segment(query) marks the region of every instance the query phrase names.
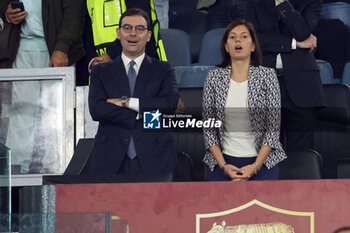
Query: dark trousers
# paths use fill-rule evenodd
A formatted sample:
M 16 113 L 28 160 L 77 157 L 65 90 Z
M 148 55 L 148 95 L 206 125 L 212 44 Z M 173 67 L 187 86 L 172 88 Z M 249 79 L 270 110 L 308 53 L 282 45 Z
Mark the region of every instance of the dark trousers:
M 128 174 L 145 173 L 140 165 L 138 158 L 138 156 L 137 156 L 133 159 L 131 159 L 126 155 L 121 165 L 117 174 Z
M 275 166 L 270 169 L 269 169 L 264 165 L 263 165 L 258 173 L 252 176 L 249 180 L 278 180 L 279 178 L 279 172 L 278 165 Z M 224 158 L 227 164 L 231 164 L 239 168 L 240 168 L 249 164 L 253 164 L 255 162 L 256 158 L 257 157 L 246 158 L 242 158 L 230 156 L 223 154 Z M 217 164 L 212 172 L 210 172 L 209 177 L 210 181 L 231 181 L 231 178 L 225 174 L 223 170 L 222 170 Z
M 313 107 L 309 108 L 303 108 L 296 106 L 289 96 L 288 91 L 285 84 L 284 75 L 278 75 L 278 79 L 280 84 L 281 96 L 282 109 L 281 110 L 281 125 L 280 140 L 285 150 L 290 150 L 294 151 L 301 150 L 308 150 L 314 148 L 314 141 L 313 132 L 316 119 L 316 112 L 318 108 Z

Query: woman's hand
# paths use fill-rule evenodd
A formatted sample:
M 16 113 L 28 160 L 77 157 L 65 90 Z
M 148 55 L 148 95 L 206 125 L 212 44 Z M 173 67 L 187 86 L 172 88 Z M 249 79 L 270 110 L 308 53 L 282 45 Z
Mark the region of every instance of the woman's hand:
M 255 164 L 250 164 L 248 165 L 247 165 L 243 167 L 240 169 L 242 172 L 242 173 L 247 175 L 248 177 L 249 178 L 241 179 L 242 180 L 247 180 L 251 178 L 251 177 L 257 173 L 258 169 Z
M 224 173 L 230 177 L 233 181 L 246 180 L 248 180 L 250 177 L 246 172 L 241 169 L 236 167 L 236 166 L 230 164 L 226 164 L 224 167 Z

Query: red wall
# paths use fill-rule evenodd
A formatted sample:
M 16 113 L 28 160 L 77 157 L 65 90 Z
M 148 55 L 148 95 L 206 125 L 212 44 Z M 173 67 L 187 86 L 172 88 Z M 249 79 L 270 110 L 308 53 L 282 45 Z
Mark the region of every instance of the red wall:
M 200 233 L 209 231 L 214 222 L 220 224 L 225 219 L 227 226 L 247 224 L 281 222 L 291 225 L 297 233 L 311 232 L 312 226 L 311 216 L 298 216 L 281 213 L 285 210 L 297 212 L 314 212 L 314 233 L 330 233 L 341 226 L 350 225 L 350 180 L 324 180 L 308 181 L 266 181 L 232 182 L 174 183 L 107 184 L 75 185 L 56 185 L 56 212 L 112 212 L 130 224 L 130 233 L 196 233 L 196 214 L 203 214 L 219 212 L 234 209 L 255 200 L 272 207 L 276 207 L 279 212 L 254 204 L 244 209 L 222 216 L 210 218 L 199 218 Z

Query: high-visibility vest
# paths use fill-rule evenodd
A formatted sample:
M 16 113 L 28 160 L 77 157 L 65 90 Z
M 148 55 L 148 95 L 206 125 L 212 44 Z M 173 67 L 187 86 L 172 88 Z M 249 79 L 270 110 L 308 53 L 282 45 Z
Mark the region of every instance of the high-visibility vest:
M 101 55 L 107 52 L 106 49 L 106 44 L 114 42 L 117 38 L 116 29 L 119 28 L 119 21 L 122 14 L 126 11 L 126 7 L 125 0 L 87 0 L 87 7 L 91 21 L 92 27 L 93 39 L 97 54 Z M 150 0 L 151 14 L 151 20 L 153 28 L 153 36 L 155 40 L 155 45 L 157 53 L 159 60 L 167 61 L 167 59 L 163 43 L 160 37 L 160 25 L 157 18 L 154 5 L 153 0 Z

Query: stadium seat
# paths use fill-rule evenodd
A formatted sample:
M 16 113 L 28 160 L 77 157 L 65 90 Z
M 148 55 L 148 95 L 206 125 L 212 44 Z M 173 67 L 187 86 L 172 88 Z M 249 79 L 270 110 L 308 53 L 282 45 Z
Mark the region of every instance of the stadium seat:
M 219 28 L 208 31 L 204 35 L 202 41 L 201 48 L 199 54 L 198 64 L 201 65 L 215 65 L 219 64 L 222 60 L 220 50 L 220 42 L 225 30 L 225 28 Z
M 346 25 L 339 19 L 323 19 L 319 21 L 314 33 L 317 38 L 317 48 L 315 51 L 315 58 L 327 61 L 332 66 L 333 70 L 333 77 L 339 82 L 341 78 L 345 63 L 349 61 L 350 57 L 350 46 L 349 42 L 350 38 L 350 28 Z
M 187 153 L 183 152 L 179 153 L 177 153 L 177 165 L 175 171 L 174 170 L 172 181 L 177 182 L 182 182 L 193 181 L 194 179 L 194 164 L 192 159 Z
M 215 67 L 213 66 L 199 66 L 195 65 L 197 66 L 180 66 L 174 67 L 178 86 L 180 88 L 191 88 L 202 87 L 204 86 L 204 82 L 206 78 L 209 71 L 210 70 L 215 69 Z
M 343 73 L 342 75 L 342 79 L 341 83 L 350 86 L 350 62 L 348 62 L 344 67 Z
M 204 140 L 202 131 L 191 130 L 187 129 L 186 131 L 180 132 L 174 132 L 174 142 L 178 157 L 178 162 L 182 160 L 184 156 L 191 158 L 185 160 L 185 166 L 181 169 L 187 168 L 188 164 L 189 159 L 193 165 L 191 166 L 193 170 L 190 175 L 184 177 L 192 176 L 192 181 L 205 181 L 205 164 L 202 162 L 205 152 Z M 183 161 L 182 163 L 178 163 L 178 165 L 184 164 Z M 187 181 L 189 180 L 184 180 Z
M 201 39 L 206 31 L 208 27 L 207 23 L 208 19 L 208 15 L 202 13 L 196 9 L 197 1 L 181 0 L 170 0 L 169 3 L 169 28 L 174 28 L 182 30 L 186 32 L 190 36 L 191 40 L 191 52 L 192 62 L 197 61 L 200 48 Z
M 312 150 L 308 151 L 292 151 L 286 152 L 288 157 L 278 165 L 279 167 L 279 177 L 281 180 L 304 179 L 321 179 L 322 177 L 321 169 L 322 165 L 322 158 L 320 154 L 315 151 Z
M 168 60 L 172 66 L 183 66 L 190 65 L 191 63 L 190 40 L 190 39 L 189 35 L 185 32 L 181 30 L 177 29 L 160 29 L 160 33 L 162 38 L 165 50 Z
M 184 129 L 183 131 L 177 130 L 179 131 L 174 132 L 174 141 L 177 154 L 179 159 L 184 156 L 179 156 L 179 154 L 184 154 L 190 157 L 193 162 L 193 169 L 192 173 L 193 181 L 203 181 L 206 179 L 205 170 L 205 164 L 202 162 L 205 152 L 203 133 L 201 129 Z M 183 101 L 185 106 L 185 110 L 182 114 L 191 115 L 192 118 L 201 119 L 202 111 L 201 112 L 202 100 L 202 95 L 203 87 L 183 87 L 179 88 L 179 92 L 180 96 Z M 185 161 L 185 167 L 189 163 Z
M 338 83 L 341 81 L 338 79 L 334 79 L 333 74 L 333 70 L 331 65 L 326 61 L 318 59 L 316 59 L 317 64 L 320 70 L 320 72 L 321 80 L 322 84 L 331 84 Z
M 93 148 L 94 142 L 94 138 L 82 138 L 84 139 L 79 139 L 78 143 L 76 147 L 73 155 L 64 173 L 64 175 L 80 175 L 87 174 L 88 172 L 89 162 L 89 158 L 91 154 Z
M 350 179 L 350 159 L 342 159 L 344 160 L 339 160 L 337 163 L 337 178 L 340 179 Z
M 314 140 L 315 150 L 319 152 L 322 155 L 324 163 L 323 168 L 323 178 L 328 178 L 330 179 L 337 178 L 337 168 L 339 161 L 345 160 L 350 158 L 350 104 L 350 90 L 349 86 L 341 84 L 329 84 L 324 86 L 326 107 L 319 110 L 317 116 L 316 127 L 314 131 Z

